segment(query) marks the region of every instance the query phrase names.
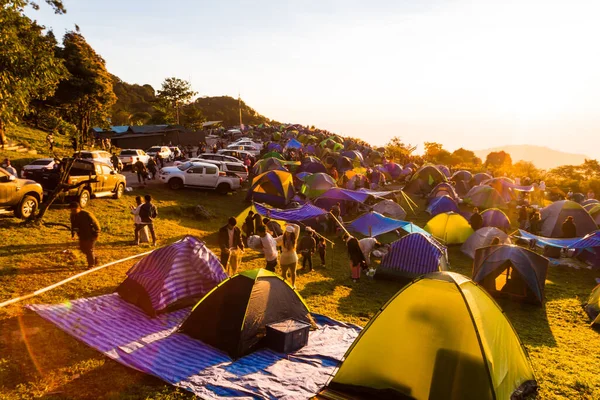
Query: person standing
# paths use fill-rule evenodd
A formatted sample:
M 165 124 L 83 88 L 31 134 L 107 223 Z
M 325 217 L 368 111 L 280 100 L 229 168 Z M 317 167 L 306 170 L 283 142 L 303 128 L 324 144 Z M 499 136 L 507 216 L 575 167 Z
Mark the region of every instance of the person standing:
M 71 226 L 71 237 L 74 238 L 76 233 L 79 241 L 79 248 L 86 256 L 88 268 L 93 268 L 97 263 L 97 259 L 94 254 L 94 248 L 95 244 L 98 239 L 101 229 L 98 221 L 92 213 L 81 209 L 79 203 L 75 202 L 71 202 L 69 207 L 71 212 L 70 218 Z
M 534 211 L 529 221 L 529 232 L 535 235 L 539 234 L 541 219 L 541 215 L 539 211 Z
M 282 272 L 282 276 L 284 280 L 287 280 L 288 271 L 289 271 L 293 289 L 295 289 L 296 273 L 298 261 L 298 257 L 296 251 L 297 244 L 300 232 L 300 228 L 299 225 L 293 224 L 288 224 L 283 235 L 274 239 L 277 245 L 281 246 L 280 264 Z
M 16 169 L 11 165 L 11 162 L 7 157 L 4 161 L 3 165 L 5 170 L 12 175 L 16 177 L 18 177 L 18 174 Z
M 316 246 L 316 242 L 313 234 L 313 230 L 309 227 L 307 227 L 304 235 L 300 243 L 300 249 L 302 256 L 302 270 L 306 269 L 306 265 L 308 262 L 308 270 L 313 271 L 312 256 L 315 251 Z
M 317 240 L 317 250 L 319 254 L 321 262 L 321 267 L 324 268 L 326 267 L 326 243 L 324 238 L 322 237 L 318 237 Z
M 140 219 L 140 223 L 136 229 L 136 245 L 138 245 L 140 241 L 137 241 L 139 231 L 146 227 L 147 227 L 150 232 L 153 241 L 152 246 L 156 246 L 156 236 L 153 223 L 154 219 L 156 219 L 158 215 L 157 208 L 152 202 L 152 198 L 151 195 L 144 195 L 145 203 L 140 206 L 139 213 Z
M 519 221 L 519 228 L 522 230 L 526 230 L 529 217 L 528 216 L 527 208 L 525 204 L 523 204 L 519 210 L 518 223 Z
M 476 231 L 483 227 L 483 218 L 481 214 L 480 215 L 479 210 L 476 206 L 473 210 L 473 213 L 469 221 L 471 226 L 474 231 Z
M 335 218 L 330 218 L 330 233 L 335 233 L 337 229 L 336 230 L 337 225 L 337 221 L 341 221 L 341 212 L 340 203 L 338 202 L 334 205 L 333 205 L 330 211 L 331 215 Z
M 49 147 L 49 149 L 52 153 L 53 150 L 53 146 L 54 142 L 53 134 L 51 133 L 50 132 L 47 136 L 46 140 L 47 140 Z
M 576 225 L 575 224 L 572 216 L 568 216 L 562 225 L 562 237 L 565 238 L 573 238 L 577 237 Z
M 263 223 L 266 227 L 269 232 L 275 237 L 277 237 L 283 235 L 283 231 L 279 223 L 267 217 L 266 217 L 264 218 L 263 219 Z
M 156 153 L 155 160 L 155 161 L 157 165 L 160 164 L 160 167 L 163 168 L 164 168 L 164 159 L 157 154 Z
M 258 232 L 259 228 L 259 227 L 264 226 L 262 218 L 260 214 L 256 213 L 255 213 L 253 217 L 254 223 L 254 232 Z
M 245 233 L 247 237 L 249 237 L 255 234 L 254 223 L 254 211 L 250 210 L 247 215 L 244 221 L 245 229 Z
M 227 268 L 232 249 L 244 250 L 244 244 L 242 243 L 241 232 L 237 226 L 237 222 L 234 217 L 230 217 L 227 224 L 219 229 L 219 244 L 221 251 L 221 263 L 224 269 L 227 270 Z
M 116 153 L 112 153 L 111 160 L 112 165 L 114 169 L 118 172 L 121 172 L 119 168 L 119 159 Z
M 147 168 L 150 174 L 150 178 L 153 180 L 155 180 L 156 175 L 157 171 L 157 165 L 155 161 L 151 156 L 148 160 Z
M 142 161 L 138 158 L 136 158 L 136 162 L 134 163 L 134 167 L 137 174 L 138 182 L 138 183 L 142 184 L 142 181 L 145 186 L 146 182 L 146 173 L 147 175 L 146 167 Z
M 351 277 L 355 283 L 360 279 L 360 275 L 361 269 L 366 269 L 366 261 L 357 239 L 351 236 L 348 236 L 346 243 L 347 246 L 348 256 L 350 260 L 351 273 Z
M 260 237 L 262 249 L 265 256 L 266 262 L 266 269 L 271 272 L 275 272 L 278 261 L 277 241 L 266 231 L 266 228 L 263 224 L 256 233 Z

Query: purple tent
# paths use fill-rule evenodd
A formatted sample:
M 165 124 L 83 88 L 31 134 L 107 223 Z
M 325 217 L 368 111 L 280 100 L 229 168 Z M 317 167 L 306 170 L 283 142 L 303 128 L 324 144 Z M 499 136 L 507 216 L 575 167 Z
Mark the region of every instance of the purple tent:
M 506 232 L 510 230 L 511 224 L 509 219 L 507 215 L 502 211 L 496 208 L 491 208 L 482 212 L 481 215 L 483 219 L 483 227 L 495 227 L 500 229 Z
M 205 245 L 205 243 L 192 236 L 187 236 L 182 239 L 170 245 L 154 251 L 134 265 L 127 273 L 127 278 L 121 283 L 117 289 L 118 294 L 126 301 L 139 307 L 151 317 L 195 304 L 206 294 L 228 277 L 219 260 Z
M 390 162 L 384 165 L 387 171 L 394 180 L 399 179 L 402 174 L 402 167 L 394 162 Z
M 302 161 L 300 166 L 298 170 L 299 172 L 320 173 L 327 173 L 327 169 L 319 159 L 315 157 L 309 156 L 310 157 L 305 157 Z
M 269 143 L 267 147 L 268 151 L 276 151 L 280 152 L 282 151 L 282 147 L 281 145 L 277 143 L 272 142 L 270 143 Z
M 459 209 L 457 204 L 449 195 L 443 195 L 445 196 L 437 197 L 433 198 L 430 203 L 426 210 L 430 215 L 435 216 L 442 213 L 451 212 L 459 213 Z

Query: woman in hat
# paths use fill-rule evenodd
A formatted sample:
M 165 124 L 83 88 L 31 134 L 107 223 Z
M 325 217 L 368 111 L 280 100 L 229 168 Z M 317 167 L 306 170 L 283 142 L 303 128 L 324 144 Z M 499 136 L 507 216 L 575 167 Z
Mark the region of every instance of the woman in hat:
M 295 289 L 296 273 L 298 258 L 296 251 L 296 249 L 300 231 L 300 227 L 295 224 L 288 224 L 285 229 L 285 232 L 280 236 L 275 239 L 278 246 L 281 246 L 280 264 L 282 271 L 282 276 L 284 280 L 287 280 L 287 274 L 289 270 L 291 276 L 292 288 Z

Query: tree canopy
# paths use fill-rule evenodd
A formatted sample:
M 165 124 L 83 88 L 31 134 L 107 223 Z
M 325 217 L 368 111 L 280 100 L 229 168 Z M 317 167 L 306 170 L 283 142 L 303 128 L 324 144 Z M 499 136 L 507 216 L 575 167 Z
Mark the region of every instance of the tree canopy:
M 178 125 L 180 122 L 180 108 L 183 104 L 187 104 L 198 92 L 193 91 L 189 82 L 175 77 L 169 77 L 171 78 L 166 78 L 162 84 L 162 88 L 158 91 L 157 98 L 167 106 L 167 110 L 173 112 L 175 115 L 175 120 Z

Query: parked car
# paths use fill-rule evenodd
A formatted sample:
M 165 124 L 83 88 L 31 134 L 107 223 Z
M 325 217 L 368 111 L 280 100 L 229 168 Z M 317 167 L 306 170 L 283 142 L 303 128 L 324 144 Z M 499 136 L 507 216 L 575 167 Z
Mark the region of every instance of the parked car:
M 0 168 L 0 210 L 7 211 L 12 211 L 16 217 L 25 219 L 30 217 L 37 209 L 43 198 L 43 191 L 42 186 L 34 181 L 25 179 L 19 179 L 12 175 L 2 168 Z
M 76 153 L 72 156 L 75 158 L 79 158 L 88 160 L 92 160 L 106 163 L 112 166 L 112 159 L 111 161 L 112 155 L 104 150 L 85 150 Z M 122 170 L 123 166 L 121 160 L 119 160 L 119 169 Z
M 230 172 L 235 174 L 242 178 L 242 181 L 246 181 L 248 178 L 248 169 L 243 163 L 239 162 L 233 162 L 210 160 L 202 160 L 205 162 L 213 164 L 218 166 L 221 171 Z
M 223 149 L 217 151 L 217 154 L 219 154 L 236 158 L 238 160 L 242 161 L 247 157 L 251 157 L 251 159 L 253 159 L 257 157 L 252 153 L 241 150 Z
M 246 138 L 243 138 L 231 143 L 230 145 L 241 146 L 252 146 L 256 147 L 259 151 L 262 150 L 263 145 L 262 143 L 253 141 Z
M 154 146 L 145 151 L 149 156 L 154 157 L 158 154 L 161 159 L 166 160 L 170 159 L 172 157 L 172 153 L 168 146 Z
M 259 155 L 260 154 L 260 150 L 255 146 L 249 145 L 239 145 L 231 144 L 233 145 L 228 145 L 227 148 L 229 150 L 244 151 L 250 153 L 255 157 Z
M 244 161 L 233 156 L 232 156 L 219 153 L 216 154 L 212 153 L 203 153 L 198 156 L 198 158 L 206 160 L 220 161 L 233 162 L 240 163 Z
M 122 149 L 118 157 L 122 163 L 124 167 L 130 166 L 134 164 L 138 158 L 146 165 L 150 157 L 147 153 L 140 149 Z
M 121 198 L 125 190 L 126 184 L 126 177 L 116 172 L 110 164 L 93 160 L 74 159 L 63 159 L 61 163 L 64 167 L 73 161 L 73 164 L 69 171 L 68 184 L 73 185 L 90 179 L 96 181 L 86 183 L 62 193 L 59 198 L 59 201 L 78 201 L 81 207 L 84 208 L 92 198 L 111 197 L 117 199 Z M 60 169 L 55 169 L 45 173 L 42 177 L 41 184 L 45 194 L 52 192 L 56 187 L 60 179 Z
M 53 158 L 44 158 L 42 159 L 38 159 L 23 167 L 21 174 L 24 179 L 31 179 L 35 180 L 34 177 L 35 174 L 40 174 L 44 170 L 50 170 L 54 168 L 55 162 Z
M 171 152 L 171 159 L 174 160 L 181 160 L 183 156 L 183 152 L 182 151 L 179 147 L 175 146 L 169 146 L 169 148 Z
M 185 187 L 192 187 L 212 189 L 224 194 L 234 191 L 240 188 L 241 184 L 241 178 L 235 174 L 219 170 L 216 165 L 205 162 L 186 162 L 177 166 L 165 167 L 160 170 L 159 178 L 172 189 L 175 190 Z

